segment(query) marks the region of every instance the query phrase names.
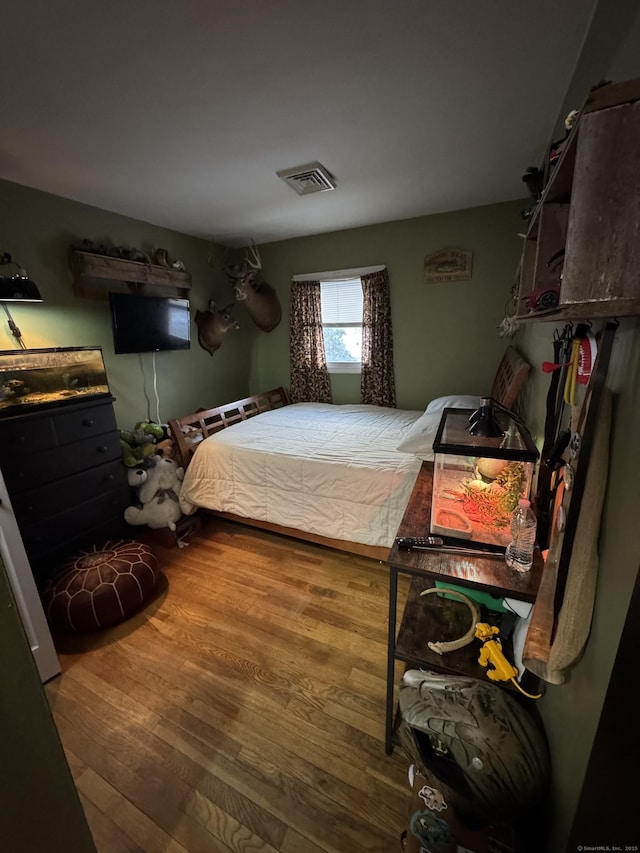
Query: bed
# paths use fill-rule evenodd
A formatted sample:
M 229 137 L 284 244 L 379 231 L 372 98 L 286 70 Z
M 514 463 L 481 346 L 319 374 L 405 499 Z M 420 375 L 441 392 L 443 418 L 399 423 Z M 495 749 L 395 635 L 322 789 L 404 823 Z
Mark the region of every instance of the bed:
M 366 405 L 341 405 L 304 403 L 290 404 L 282 387 L 168 422 L 185 474 L 180 496 L 181 509 L 188 516 L 200 509 L 239 522 L 381 560 L 387 557 L 423 461 L 433 459 L 431 446 L 443 407 L 476 405 L 479 398 L 453 395 L 432 401 L 424 411 L 395 409 Z M 490 395 L 510 408 L 530 367 L 511 346 L 501 360 Z

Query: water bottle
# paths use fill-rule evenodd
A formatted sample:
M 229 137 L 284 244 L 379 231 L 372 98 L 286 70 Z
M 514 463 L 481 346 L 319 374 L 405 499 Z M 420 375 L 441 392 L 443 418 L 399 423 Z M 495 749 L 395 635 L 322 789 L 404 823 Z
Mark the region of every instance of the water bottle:
M 511 568 L 520 572 L 526 572 L 531 568 L 533 561 L 533 553 L 535 544 L 537 523 L 535 515 L 530 506 L 530 501 L 526 499 L 521 499 L 518 506 L 513 513 L 511 523 L 511 530 L 512 540 L 506 549 L 505 558 L 506 564 Z

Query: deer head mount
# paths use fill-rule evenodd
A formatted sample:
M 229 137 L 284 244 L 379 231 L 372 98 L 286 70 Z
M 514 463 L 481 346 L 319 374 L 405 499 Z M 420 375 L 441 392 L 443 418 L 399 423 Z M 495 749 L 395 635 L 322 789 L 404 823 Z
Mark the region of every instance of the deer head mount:
M 232 316 L 230 312 L 233 307 L 232 303 L 221 309 L 217 308 L 213 298 L 208 305 L 208 310 L 204 311 L 197 310 L 194 318 L 198 329 L 198 341 L 201 347 L 212 355 L 221 345 L 226 334 L 229 329 L 240 329 L 239 325 Z
M 237 302 L 242 302 L 252 320 L 262 331 L 270 332 L 280 323 L 282 316 L 282 310 L 276 290 L 270 285 L 265 282 L 255 282 L 262 267 L 260 255 L 256 245 L 252 242 L 241 262 L 237 263 L 229 263 L 224 266 L 224 272 L 231 281 L 233 296 Z

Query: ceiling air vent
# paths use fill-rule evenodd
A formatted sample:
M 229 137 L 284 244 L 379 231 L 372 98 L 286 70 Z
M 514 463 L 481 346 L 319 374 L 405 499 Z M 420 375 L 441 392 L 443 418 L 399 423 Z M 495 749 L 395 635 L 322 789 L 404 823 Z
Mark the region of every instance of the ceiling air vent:
M 300 195 L 331 190 L 336 189 L 336 183 L 332 175 L 318 162 L 313 162 L 305 165 L 276 172 L 277 176 L 283 180 L 290 186 Z

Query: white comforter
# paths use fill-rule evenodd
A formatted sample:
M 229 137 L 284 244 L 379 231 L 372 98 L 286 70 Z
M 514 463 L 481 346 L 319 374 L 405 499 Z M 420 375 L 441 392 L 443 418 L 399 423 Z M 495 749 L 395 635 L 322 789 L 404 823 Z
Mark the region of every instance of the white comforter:
M 301 403 L 266 412 L 212 435 L 199 445 L 186 472 L 180 495 L 182 511 L 189 514 L 200 507 L 233 513 L 246 518 L 265 521 L 327 537 L 376 546 L 391 547 L 421 464 L 416 456 L 395 450 L 400 438 L 423 413 L 366 405 L 342 405 Z

